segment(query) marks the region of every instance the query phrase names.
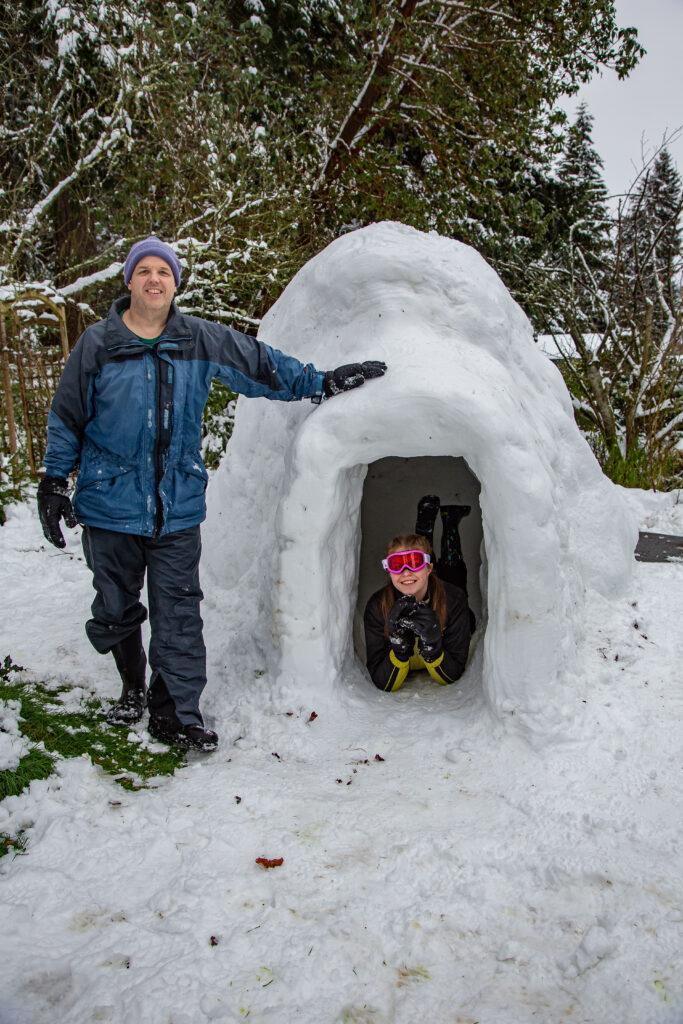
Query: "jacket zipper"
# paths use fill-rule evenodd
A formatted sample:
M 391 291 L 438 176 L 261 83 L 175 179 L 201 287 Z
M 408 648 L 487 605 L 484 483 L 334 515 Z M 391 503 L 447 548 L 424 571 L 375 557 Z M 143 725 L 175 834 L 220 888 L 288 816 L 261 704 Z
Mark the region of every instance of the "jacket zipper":
M 173 426 L 174 362 L 161 359 L 155 346 L 153 351 L 156 373 L 156 423 L 154 456 L 155 472 L 155 497 L 154 536 L 158 537 L 161 533 L 164 525 L 164 512 L 160 489 L 160 484 L 166 470 Z M 165 372 L 166 378 L 161 377 Z
M 155 502 L 153 528 L 153 537 L 157 538 L 160 534 L 163 524 L 163 508 L 159 488 L 163 473 L 161 462 L 161 429 L 162 419 L 161 384 L 160 379 L 161 367 L 159 358 L 155 346 L 152 350 L 155 363 L 155 395 L 156 423 L 154 447 L 155 489 Z

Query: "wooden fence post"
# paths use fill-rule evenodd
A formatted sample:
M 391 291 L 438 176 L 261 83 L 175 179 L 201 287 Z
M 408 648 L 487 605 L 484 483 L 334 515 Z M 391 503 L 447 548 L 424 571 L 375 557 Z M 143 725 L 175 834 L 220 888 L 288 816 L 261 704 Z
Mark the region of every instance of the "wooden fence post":
M 16 476 L 16 467 L 14 458 L 17 453 L 17 436 L 9 357 L 8 341 L 4 316 L 0 313 L 0 355 L 2 366 L 5 405 L 9 439 L 9 447 L 10 455 L 13 460 L 13 476 Z
M 28 287 L 6 301 L 0 299 L 0 363 L 2 374 L 0 393 L 3 408 L 0 412 L 0 440 L 3 452 L 8 453 L 11 466 L 11 478 L 15 488 L 21 483 L 24 449 L 31 476 L 35 479 L 46 448 L 47 416 L 50 402 L 64 365 L 70 354 L 65 305 L 55 296 Z M 58 326 L 60 343 L 59 349 L 45 348 L 31 335 L 31 341 L 22 346 L 26 333 L 33 329 L 47 327 L 53 330 Z M 24 429 L 18 436 L 16 415 L 22 416 Z M 13 387 L 18 387 L 20 406 L 15 403 Z M 14 351 L 15 332 L 20 346 Z
M 61 347 L 65 362 L 68 358 L 70 353 L 66 322 L 66 311 L 64 307 L 61 307 L 58 312 Z
M 33 433 L 29 415 L 29 409 L 27 392 L 20 344 L 16 353 L 16 363 L 22 407 L 27 453 L 31 474 L 34 479 L 37 479 L 37 474 L 33 440 Z

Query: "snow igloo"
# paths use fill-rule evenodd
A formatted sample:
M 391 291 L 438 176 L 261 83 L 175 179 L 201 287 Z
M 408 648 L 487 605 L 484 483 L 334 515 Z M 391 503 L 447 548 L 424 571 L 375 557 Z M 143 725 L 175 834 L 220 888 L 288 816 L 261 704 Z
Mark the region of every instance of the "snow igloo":
M 529 321 L 490 266 L 472 247 L 395 223 L 381 223 L 343 235 L 302 268 L 261 322 L 259 338 L 323 370 L 365 359 L 383 359 L 389 367 L 384 377 L 319 405 L 238 398 L 233 439 L 209 488 L 203 571 L 210 574 L 217 601 L 240 606 L 245 627 L 223 641 L 265 668 L 280 690 L 320 704 L 352 686 L 376 693 L 365 669 L 361 620 L 365 601 L 386 579 L 379 563 L 388 538 L 414 528 L 416 503 L 424 493 L 437 493 L 443 502 L 473 506 L 461 529 L 471 605 L 478 621 L 477 640 L 482 653 L 466 670 L 480 672 L 483 694 L 492 711 L 501 717 L 547 705 L 573 668 L 582 632 L 586 589 L 616 596 L 629 578 L 638 531 L 616 487 L 605 477 L 575 423 L 571 401 L 559 371 L 535 346 Z

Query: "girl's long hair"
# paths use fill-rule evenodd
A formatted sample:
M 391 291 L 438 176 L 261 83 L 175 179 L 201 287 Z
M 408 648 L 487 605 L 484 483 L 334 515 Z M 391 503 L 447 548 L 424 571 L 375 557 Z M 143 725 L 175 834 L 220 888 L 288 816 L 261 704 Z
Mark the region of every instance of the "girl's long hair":
M 442 582 L 436 574 L 433 552 L 430 542 L 424 537 L 413 533 L 394 536 L 387 546 L 384 557 L 394 552 L 408 550 L 420 550 L 430 555 L 433 568 L 428 580 L 428 592 L 429 602 L 439 621 L 442 631 L 445 629 L 447 618 L 446 596 Z M 386 630 L 386 622 L 389 611 L 400 595 L 389 578 L 382 592 L 380 607 Z

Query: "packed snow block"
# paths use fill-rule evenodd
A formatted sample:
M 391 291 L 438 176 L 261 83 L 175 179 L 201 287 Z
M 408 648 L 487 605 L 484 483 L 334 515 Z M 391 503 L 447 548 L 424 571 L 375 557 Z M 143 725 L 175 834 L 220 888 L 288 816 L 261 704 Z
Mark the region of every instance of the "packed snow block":
M 245 626 L 279 685 L 320 702 L 360 676 L 371 686 L 352 642 L 361 567 L 361 510 L 367 469 L 382 460 L 417 460 L 422 476 L 426 459 L 460 461 L 478 484 L 481 546 L 476 584 L 483 633 L 482 686 L 490 707 L 501 716 L 548 707 L 573 663 L 582 631 L 585 588 L 616 596 L 629 578 L 638 528 L 618 491 L 604 475 L 576 425 L 568 393 L 558 369 L 536 347 L 529 322 L 493 270 L 476 251 L 458 242 L 394 223 L 382 223 L 339 237 L 299 272 L 263 320 L 258 337 L 322 369 L 371 358 L 387 361 L 386 377 L 316 406 L 239 398 L 232 442 L 210 486 L 204 572 L 243 605 Z M 375 526 L 378 537 L 413 528 L 416 493 L 410 496 L 411 519 Z M 384 582 L 378 566 L 375 587 Z

